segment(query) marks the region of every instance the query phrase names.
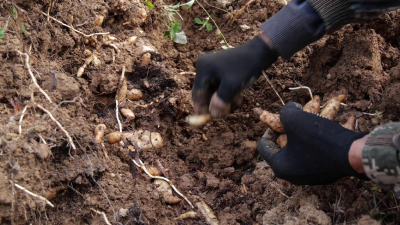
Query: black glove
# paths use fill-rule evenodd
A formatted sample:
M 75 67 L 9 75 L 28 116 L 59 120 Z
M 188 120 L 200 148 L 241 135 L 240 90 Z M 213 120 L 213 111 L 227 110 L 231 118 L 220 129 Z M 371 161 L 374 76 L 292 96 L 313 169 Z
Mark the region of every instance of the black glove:
M 277 59 L 278 55 L 270 49 L 266 43 L 258 36 L 247 43 L 232 49 L 224 50 L 200 56 L 197 62 L 197 73 L 192 92 L 192 97 L 195 104 L 195 110 L 199 113 L 208 113 L 212 95 L 213 95 L 215 91 L 220 99 L 227 104 L 232 102 L 233 100 L 246 86 L 251 80 L 256 79 L 260 76 L 262 71 L 269 67 Z
M 365 175 L 357 173 L 350 165 L 348 155 L 352 142 L 363 137 L 368 133 L 356 133 L 344 128 L 337 123 L 313 114 L 303 111 L 301 105 L 294 103 L 288 103 L 282 109 L 280 115 L 281 121 L 288 138 L 288 142 L 286 146 L 280 150 L 267 134 L 258 143 L 258 151 L 271 167 L 277 177 L 288 181 L 296 185 L 320 185 L 332 183 L 346 176 L 354 176 L 363 179 L 367 179 Z

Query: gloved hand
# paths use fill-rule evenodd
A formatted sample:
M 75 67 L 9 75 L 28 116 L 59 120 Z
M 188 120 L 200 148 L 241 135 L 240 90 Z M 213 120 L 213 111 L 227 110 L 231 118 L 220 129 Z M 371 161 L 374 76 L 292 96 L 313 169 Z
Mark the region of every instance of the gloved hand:
M 269 67 L 276 60 L 278 56 L 261 38 L 257 36 L 249 42 L 240 46 L 236 47 L 232 49 L 224 50 L 200 56 L 197 62 L 197 73 L 192 91 L 192 98 L 194 102 L 195 111 L 200 114 L 211 113 L 213 118 L 218 118 L 229 113 L 229 105 L 240 92 L 251 81 L 256 79 L 260 76 L 262 71 Z
M 271 140 L 271 136 L 265 134 L 258 143 L 257 149 L 261 155 L 271 167 L 277 177 L 288 181 L 296 185 L 322 185 L 332 183 L 346 176 L 354 176 L 362 179 L 366 179 L 365 175 L 357 173 L 351 166 L 349 162 L 349 151 L 351 146 L 354 141 L 367 135 L 367 133 L 356 133 L 344 128 L 337 123 L 313 114 L 303 111 L 301 105 L 294 103 L 288 103 L 282 109 L 280 113 L 281 121 L 288 138 L 288 144 L 280 150 L 275 143 Z

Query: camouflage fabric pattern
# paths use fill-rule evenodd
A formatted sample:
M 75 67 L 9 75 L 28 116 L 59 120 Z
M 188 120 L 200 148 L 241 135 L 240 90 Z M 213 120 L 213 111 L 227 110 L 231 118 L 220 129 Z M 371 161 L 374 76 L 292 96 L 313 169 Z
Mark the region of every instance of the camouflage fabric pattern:
M 400 132 L 400 122 L 396 122 L 383 125 L 375 129 L 370 133 L 362 152 L 362 157 L 364 169 L 367 176 L 374 182 L 381 186 L 381 187 L 391 191 L 400 199 L 400 167 L 398 154 L 399 150 L 395 144 L 398 140 Z

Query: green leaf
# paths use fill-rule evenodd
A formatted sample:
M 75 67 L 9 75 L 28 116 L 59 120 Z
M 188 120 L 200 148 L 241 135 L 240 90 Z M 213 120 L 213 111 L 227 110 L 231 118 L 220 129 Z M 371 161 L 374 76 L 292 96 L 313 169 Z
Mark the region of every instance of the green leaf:
M 23 32 L 25 35 L 28 35 L 28 31 L 27 33 L 25 26 L 23 24 L 21 28 Z
M 206 26 L 207 30 L 210 31 L 213 29 L 211 24 L 209 23 L 207 23 Z
M 169 38 L 170 36 L 170 31 L 166 31 L 164 34 L 164 38 Z
M 182 28 L 182 24 L 181 21 L 177 21 L 179 22 L 175 22 L 173 25 L 172 30 L 174 33 L 178 33 L 181 32 Z
M 182 6 L 185 5 L 186 5 L 186 9 L 190 9 L 191 8 L 195 1 L 196 0 L 190 0 L 190 1 L 182 5 Z
M 172 40 L 176 43 L 181 44 L 186 44 L 187 42 L 187 38 L 184 32 L 182 31 L 180 32 L 179 32 L 175 34 L 175 38 Z
M 16 19 L 17 15 L 17 10 L 15 6 L 14 5 L 12 10 L 13 16 L 13 18 Z
M 198 24 L 202 25 L 204 23 L 201 19 L 197 18 L 195 18 L 195 22 Z
M 145 3 L 149 9 L 155 8 L 154 7 L 154 6 L 151 1 L 144 1 L 144 5 Z
M 3 28 L 1 28 L 0 31 L 0 39 L 4 38 L 5 29 Z

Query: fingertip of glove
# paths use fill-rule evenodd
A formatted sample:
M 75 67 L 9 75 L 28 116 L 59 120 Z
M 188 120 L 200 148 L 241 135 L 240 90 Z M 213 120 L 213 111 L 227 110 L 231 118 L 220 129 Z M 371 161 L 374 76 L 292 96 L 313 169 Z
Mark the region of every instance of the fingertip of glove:
M 279 148 L 272 139 L 270 135 L 264 135 L 257 143 L 257 149 L 259 153 L 263 158 L 265 161 L 269 162 L 269 160 L 272 154 L 276 153 L 280 150 Z

